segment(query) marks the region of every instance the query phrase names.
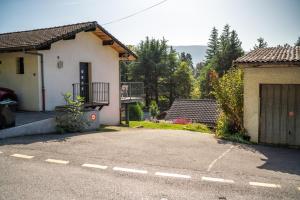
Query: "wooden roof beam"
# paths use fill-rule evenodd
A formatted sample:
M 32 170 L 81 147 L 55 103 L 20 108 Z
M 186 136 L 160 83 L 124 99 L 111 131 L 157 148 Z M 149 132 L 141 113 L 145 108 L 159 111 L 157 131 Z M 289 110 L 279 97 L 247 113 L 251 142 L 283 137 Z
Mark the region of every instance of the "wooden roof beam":
M 103 46 L 112 45 L 114 44 L 114 40 L 103 40 Z

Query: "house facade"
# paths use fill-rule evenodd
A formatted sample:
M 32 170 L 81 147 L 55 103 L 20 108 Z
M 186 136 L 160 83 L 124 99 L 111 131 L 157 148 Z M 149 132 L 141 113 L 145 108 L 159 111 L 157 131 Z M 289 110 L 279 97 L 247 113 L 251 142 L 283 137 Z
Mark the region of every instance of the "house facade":
M 94 104 L 102 107 L 100 119 L 101 123 L 106 124 L 120 124 L 120 94 L 119 89 L 120 85 L 119 64 L 120 59 L 124 60 L 134 60 L 136 57 L 129 49 L 95 22 L 83 23 L 29 31 L 0 34 L 0 87 L 8 88 L 15 91 L 19 99 L 19 109 L 29 111 L 50 111 L 54 110 L 56 106 L 60 106 L 65 104 L 62 94 L 69 92 L 77 95 L 84 96 L 86 103 Z
M 272 144 L 300 146 L 300 46 L 296 47 L 282 47 L 257 49 L 236 60 L 234 63 L 244 69 L 244 125 L 248 134 L 251 136 L 251 140 L 255 142 Z

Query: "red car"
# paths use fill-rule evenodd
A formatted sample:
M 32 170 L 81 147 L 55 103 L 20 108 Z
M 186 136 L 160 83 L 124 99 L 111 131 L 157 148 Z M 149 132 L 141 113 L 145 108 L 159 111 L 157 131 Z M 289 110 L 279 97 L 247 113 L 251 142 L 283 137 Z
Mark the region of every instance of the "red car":
M 6 88 L 1 88 L 0 86 L 0 101 L 6 100 L 9 99 L 15 101 L 19 100 L 18 99 L 17 96 L 13 90 Z

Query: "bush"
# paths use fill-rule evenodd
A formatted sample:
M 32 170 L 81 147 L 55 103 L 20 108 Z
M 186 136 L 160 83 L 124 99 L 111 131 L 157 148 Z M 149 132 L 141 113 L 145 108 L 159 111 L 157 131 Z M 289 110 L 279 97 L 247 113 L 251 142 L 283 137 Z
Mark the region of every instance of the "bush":
M 243 74 L 242 70 L 237 68 L 233 68 L 226 73 L 223 77 L 213 82 L 213 89 L 214 89 L 213 93 L 222 111 L 221 115 L 219 117 L 217 124 L 217 135 L 226 134 L 237 134 L 235 133 L 244 134 L 243 119 Z
M 157 103 L 155 101 L 151 101 L 150 107 L 149 108 L 149 112 L 152 118 L 156 118 L 159 114 L 159 109 Z
M 141 105 L 137 103 L 138 104 L 130 105 L 129 106 L 129 120 L 132 121 L 141 121 L 143 118 L 143 111 Z
M 82 108 L 83 106 L 83 98 L 78 96 L 75 100 L 72 100 L 71 96 L 73 96 L 69 93 L 67 93 L 63 95 L 66 102 L 66 106 L 59 107 L 55 108 L 58 113 L 56 117 L 56 121 L 57 125 L 56 124 L 57 131 L 61 133 L 68 132 L 78 132 L 82 131 L 85 127 L 89 125 L 89 123 L 83 116 Z

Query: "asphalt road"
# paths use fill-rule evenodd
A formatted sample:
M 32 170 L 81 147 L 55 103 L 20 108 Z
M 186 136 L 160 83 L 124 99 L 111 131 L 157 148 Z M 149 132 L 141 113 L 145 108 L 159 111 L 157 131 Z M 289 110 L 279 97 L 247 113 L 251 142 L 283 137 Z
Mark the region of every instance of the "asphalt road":
M 300 199 L 300 150 L 270 147 L 255 145 L 240 145 L 215 139 L 212 135 L 183 131 L 172 131 L 133 129 L 126 129 L 118 132 L 110 132 L 83 134 L 49 135 L 22 137 L 0 140 L 0 199 L 131 199 L 147 200 L 198 199 L 268 199 L 272 200 L 281 199 Z

